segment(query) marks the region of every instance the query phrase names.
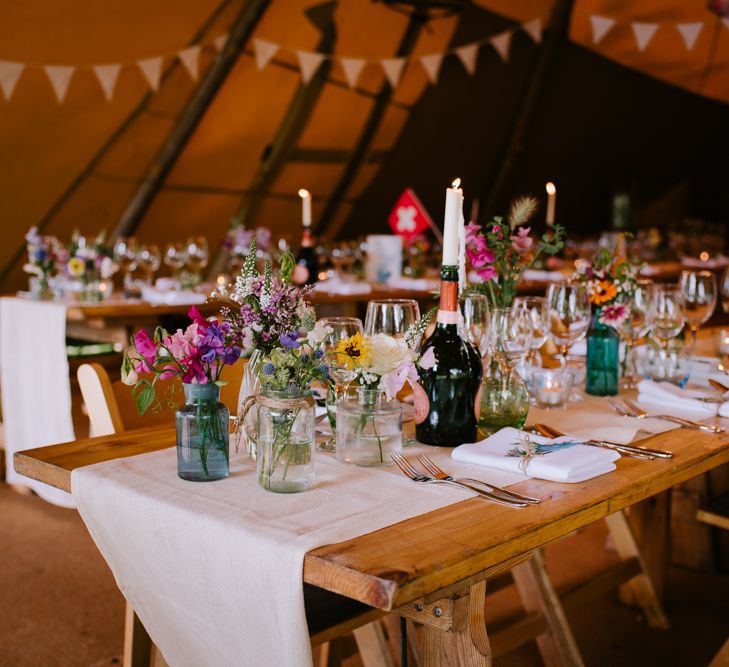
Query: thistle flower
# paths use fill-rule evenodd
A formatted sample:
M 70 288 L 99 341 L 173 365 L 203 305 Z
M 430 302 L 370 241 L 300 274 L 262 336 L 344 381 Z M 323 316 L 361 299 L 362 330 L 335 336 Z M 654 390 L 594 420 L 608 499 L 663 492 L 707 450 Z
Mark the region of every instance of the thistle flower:
M 262 365 L 261 371 L 263 375 L 269 376 L 273 376 L 276 370 L 275 366 L 272 362 L 268 362 Z

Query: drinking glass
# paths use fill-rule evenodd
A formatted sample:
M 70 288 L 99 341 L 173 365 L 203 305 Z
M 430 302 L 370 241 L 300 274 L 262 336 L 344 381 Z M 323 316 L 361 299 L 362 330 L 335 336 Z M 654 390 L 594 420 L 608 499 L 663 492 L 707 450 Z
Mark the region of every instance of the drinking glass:
M 363 328 L 361 320 L 351 317 L 328 317 L 321 320 L 323 324 L 331 329 L 322 343 L 322 348 L 328 361 L 330 376 L 334 382 L 333 402 L 328 393 L 327 406 L 327 415 L 333 432 L 336 432 L 336 403 L 345 398 L 348 386 L 355 376 L 355 370 L 350 368 L 346 359 L 335 353 L 335 349 L 341 341 L 345 340 L 358 333 L 363 333 Z M 335 437 L 318 446 L 321 450 L 331 452 L 335 451 Z
M 546 343 L 549 333 L 550 321 L 549 308 L 547 299 L 543 297 L 518 297 L 514 300 L 513 307 L 519 309 L 525 309 L 529 315 L 532 323 L 532 340 L 531 349 L 527 357 L 527 362 L 530 366 L 537 367 L 541 366 L 541 359 L 539 353 L 539 349 Z
M 676 338 L 683 328 L 686 321 L 685 316 L 682 296 L 678 286 L 674 285 L 656 285 L 654 291 L 654 296 L 650 314 L 651 324 L 651 331 L 654 338 L 660 342 L 663 347 L 667 350 L 671 341 Z
M 414 300 L 408 299 L 383 299 L 369 301 L 365 319 L 364 332 L 369 336 L 380 334 L 385 334 L 397 338 L 403 338 L 410 326 L 416 324 L 420 316 L 418 303 Z
M 497 308 L 493 311 L 490 336 L 492 343 L 491 348 L 496 360 L 507 375 L 511 375 L 518 364 L 529 354 L 533 339 L 533 326 L 530 312 L 524 308 Z
M 187 258 L 186 252 L 182 242 L 176 241 L 167 244 L 165 250 L 164 259 L 163 257 L 164 264 L 170 267 L 174 276 L 179 279 L 179 274 L 181 270 L 185 265 Z
M 161 254 L 158 246 L 154 245 L 142 245 L 137 253 L 136 259 L 139 267 L 144 275 L 144 282 L 149 285 L 152 285 L 154 273 L 159 269 L 161 262 Z
M 589 326 L 591 317 L 591 309 L 586 288 L 582 283 L 556 283 L 549 285 L 546 298 L 549 306 L 549 332 L 560 352 L 560 365 L 565 368 L 569 348 L 576 342 L 585 336 Z
M 187 238 L 185 250 L 186 250 L 187 265 L 193 276 L 193 283 L 198 285 L 201 281 L 201 272 L 207 266 L 209 259 L 209 253 L 208 244 L 206 238 L 201 236 Z
M 133 273 L 137 265 L 137 243 L 135 239 L 121 236 L 116 239 L 113 248 L 113 255 L 115 260 L 119 265 L 123 275 L 123 287 L 125 296 L 130 296 L 134 293 L 133 277 Z
M 698 328 L 710 318 L 715 308 L 718 297 L 717 283 L 715 275 L 709 271 L 682 271 L 679 283 L 680 290 L 683 301 L 685 319 L 689 326 L 689 353 L 692 353 L 696 340 Z
M 490 324 L 490 314 L 488 300 L 484 295 L 476 294 L 469 295 L 463 296 L 459 299 L 460 308 L 463 319 L 463 331 L 467 338 L 475 347 L 482 357 L 488 352 L 488 339 Z
M 653 305 L 654 284 L 649 280 L 639 280 L 630 302 L 626 304 L 628 312 L 624 321 L 616 328 L 625 341 L 626 345 L 625 360 L 625 370 L 619 386 L 624 389 L 635 389 L 641 377 L 638 366 L 635 348 L 637 341 L 649 332 L 651 325 L 651 316 Z
M 729 266 L 724 270 L 721 282 L 721 298 L 722 308 L 725 313 L 729 313 Z

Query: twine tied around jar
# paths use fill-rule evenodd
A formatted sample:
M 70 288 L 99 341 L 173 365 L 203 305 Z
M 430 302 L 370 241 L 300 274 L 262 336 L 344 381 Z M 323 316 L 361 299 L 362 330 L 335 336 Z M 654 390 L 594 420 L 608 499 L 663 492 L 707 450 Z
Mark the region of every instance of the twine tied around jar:
M 237 421 L 235 434 L 238 435 L 241 425 L 245 428 L 245 420 L 248 413 L 255 404 L 271 409 L 290 410 L 295 410 L 308 407 L 312 400 L 310 396 L 303 396 L 291 398 L 274 398 L 261 394 L 247 397 L 241 404 Z M 236 438 L 236 454 L 238 450 L 238 438 Z M 248 437 L 253 439 L 252 434 L 248 433 Z

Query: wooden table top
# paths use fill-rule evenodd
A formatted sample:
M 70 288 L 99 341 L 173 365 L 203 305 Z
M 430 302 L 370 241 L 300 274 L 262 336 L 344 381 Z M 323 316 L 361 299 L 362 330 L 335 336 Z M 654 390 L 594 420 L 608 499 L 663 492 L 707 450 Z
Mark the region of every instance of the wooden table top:
M 512 486 L 513 490 L 542 498 L 540 505 L 517 509 L 488 504 L 475 497 L 350 540 L 314 549 L 306 555 L 304 566 L 305 582 L 349 597 L 374 607 L 389 610 L 449 588 L 487 569 L 519 556 L 586 525 L 729 461 L 729 435 L 677 429 L 643 440 L 646 446 L 674 451 L 674 459 L 645 461 L 622 457 L 615 472 L 578 484 L 563 484 L 533 479 Z M 71 471 L 78 467 L 171 447 L 175 442 L 174 431 L 168 428 L 130 431 L 126 433 L 23 451 L 15 453 L 15 467 L 18 472 L 67 491 L 71 491 Z M 729 420 L 717 418 L 708 422 L 729 427 Z

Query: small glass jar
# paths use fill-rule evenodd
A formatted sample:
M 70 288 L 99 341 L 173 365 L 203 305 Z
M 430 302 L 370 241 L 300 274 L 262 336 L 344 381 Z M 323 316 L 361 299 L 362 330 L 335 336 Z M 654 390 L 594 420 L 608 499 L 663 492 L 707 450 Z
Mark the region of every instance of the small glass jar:
M 480 393 L 480 399 L 477 411 L 480 407 L 479 424 L 479 437 L 486 437 L 505 427 L 512 427 L 521 429 L 525 424 L 529 409 L 529 392 L 526 384 L 518 374 L 498 372 L 483 378 Z
M 539 368 L 532 371 L 531 378 L 531 386 L 532 394 L 538 407 L 545 408 L 559 407 L 569 402 L 574 379 L 572 372 L 566 368 Z
M 380 390 L 360 389 L 359 398 L 340 401 L 337 405 L 336 458 L 342 462 L 362 466 L 383 466 L 392 464 L 391 454 L 402 451 L 402 409 L 398 401 L 390 400 L 383 400 Z
M 184 390 L 185 404 L 176 411 L 177 449 L 178 475 L 183 479 L 191 481 L 212 481 L 227 477 L 229 473 L 229 412 L 226 406 L 219 402 L 220 387 L 213 384 L 183 384 Z
M 258 429 L 256 459 L 258 480 L 261 487 L 268 491 L 283 493 L 293 493 L 305 491 L 313 487 L 315 480 L 315 471 L 313 457 L 315 438 L 315 404 L 309 389 L 291 388 L 287 390 L 274 390 L 262 387 L 257 398 Z
M 48 277 L 44 275 L 39 276 L 35 275 L 29 278 L 29 292 L 32 298 L 38 300 L 49 300 L 53 298 L 53 291 L 49 283 Z
M 676 338 L 668 341 L 666 345 L 657 346 L 653 344 L 648 345 L 645 354 L 645 372 L 650 379 L 660 382 L 667 381 L 682 387 L 688 382 L 691 373 L 690 352 L 683 340 Z

